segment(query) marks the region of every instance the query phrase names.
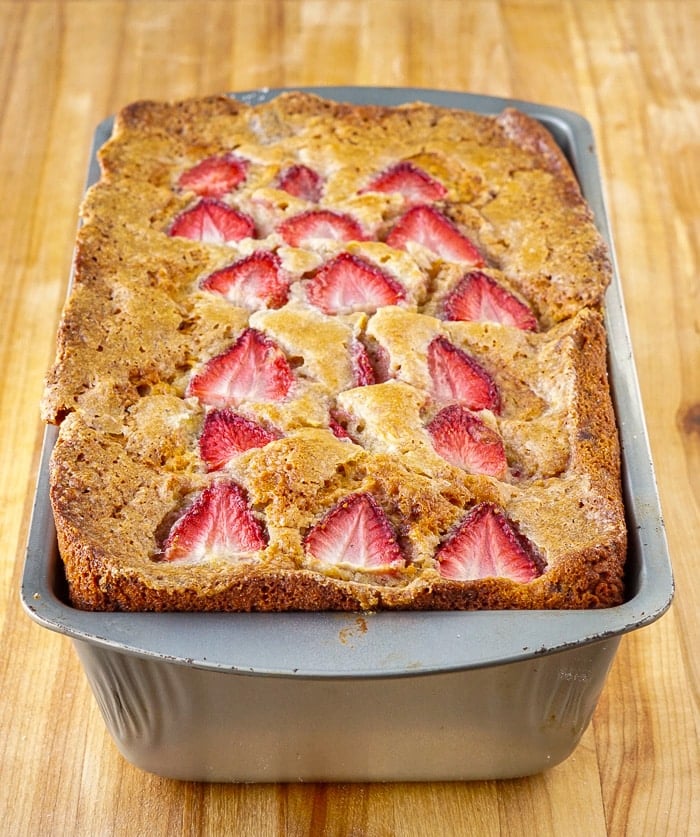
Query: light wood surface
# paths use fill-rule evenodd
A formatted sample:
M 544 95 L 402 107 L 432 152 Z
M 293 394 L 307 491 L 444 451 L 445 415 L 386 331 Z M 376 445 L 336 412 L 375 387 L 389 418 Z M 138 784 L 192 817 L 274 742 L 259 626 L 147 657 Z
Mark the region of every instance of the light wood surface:
M 700 575 L 696 570 L 700 531 L 700 248 L 700 3 L 693 0 L 500 0 L 365 0 L 206 0 L 202 2 L 93 0 L 0 0 L 0 275 L 4 326 L 0 331 L 0 365 L 3 371 L 0 410 L 0 832 L 12 835 L 499 835 L 700 835 L 700 653 Z M 41 432 L 38 404 L 68 277 L 76 220 L 92 133 L 99 120 L 135 98 L 172 98 L 232 90 L 312 84 L 349 84 L 432 87 L 521 98 L 576 110 L 591 120 L 597 143 L 677 585 L 675 604 L 659 622 L 624 637 L 591 725 L 571 758 L 543 775 L 513 781 L 402 785 L 210 785 L 174 782 L 143 773 L 123 760 L 112 743 L 69 641 L 36 625 L 21 610 L 18 594 Z

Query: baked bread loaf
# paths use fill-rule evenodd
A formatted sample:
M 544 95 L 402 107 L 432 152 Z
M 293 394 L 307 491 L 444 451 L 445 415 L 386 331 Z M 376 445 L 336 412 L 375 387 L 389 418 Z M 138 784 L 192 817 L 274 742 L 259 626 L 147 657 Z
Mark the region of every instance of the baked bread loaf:
M 71 600 L 78 608 L 106 610 L 329 610 L 523 608 L 536 609 L 604 607 L 622 602 L 626 541 L 617 434 L 607 378 L 603 298 L 611 273 L 609 256 L 566 158 L 539 122 L 511 108 L 494 117 L 418 103 L 394 108 L 343 104 L 292 91 L 258 106 L 221 96 L 174 103 L 136 102 L 117 114 L 112 138 L 100 149 L 101 178 L 84 197 L 71 287 L 42 404 L 45 420 L 61 425 L 51 461 L 50 494 Z

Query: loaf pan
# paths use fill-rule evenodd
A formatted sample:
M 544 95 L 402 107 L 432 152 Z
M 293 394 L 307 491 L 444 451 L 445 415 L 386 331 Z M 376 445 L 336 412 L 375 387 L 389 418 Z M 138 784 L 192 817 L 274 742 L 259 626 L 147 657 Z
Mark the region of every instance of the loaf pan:
M 595 611 L 391 612 L 369 614 L 309 613 L 258 614 L 106 613 L 82 612 L 69 606 L 48 496 L 48 464 L 57 429 L 46 429 L 20 596 L 27 612 L 38 624 L 71 638 L 112 737 L 126 759 L 143 770 L 175 779 L 234 782 L 471 780 L 516 777 L 541 772 L 569 757 L 587 727 L 622 636 L 656 620 L 669 608 L 673 594 L 673 580 L 614 253 L 614 276 L 606 300 L 610 376 L 622 447 L 622 476 L 629 534 L 625 603 L 616 607 Z M 514 100 L 452 92 L 407 88 L 322 87 L 302 89 L 334 100 L 392 106 L 417 100 L 490 114 L 512 105 L 536 117 L 550 130 L 572 164 L 603 235 L 613 252 L 591 127 L 585 119 L 571 111 Z M 111 118 L 96 129 L 87 184 L 100 177 L 95 152 L 111 133 Z M 283 91 L 268 89 L 232 94 L 255 105 Z

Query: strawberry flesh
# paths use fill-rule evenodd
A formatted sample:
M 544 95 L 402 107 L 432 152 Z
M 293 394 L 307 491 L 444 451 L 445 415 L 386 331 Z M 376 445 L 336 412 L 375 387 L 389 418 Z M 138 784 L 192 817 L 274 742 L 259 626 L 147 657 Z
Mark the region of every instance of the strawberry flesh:
M 319 201 L 322 195 L 323 183 L 321 176 L 314 170 L 302 164 L 295 164 L 281 172 L 278 182 L 278 188 L 296 197 L 315 203 Z
M 439 402 L 458 402 L 471 410 L 489 409 L 498 414 L 501 409 L 500 395 L 495 383 L 489 374 L 476 360 L 442 336 L 433 338 L 428 348 L 428 369 L 432 382 L 432 394 Z
M 197 562 L 216 557 L 229 559 L 246 557 L 266 547 L 267 539 L 263 528 L 250 509 L 243 489 L 238 484 L 221 482 L 213 484 L 202 491 L 183 515 L 176 521 L 163 545 L 163 559 L 170 562 Z
M 489 427 L 478 417 L 459 404 L 452 404 L 441 410 L 426 427 L 431 437 L 433 446 L 437 453 L 452 464 L 474 474 L 483 474 L 500 479 L 504 479 L 507 468 L 507 462 L 503 443 L 498 433 Z
M 406 249 L 409 242 L 413 242 L 426 248 L 445 261 L 465 262 L 477 268 L 485 265 L 484 258 L 472 241 L 463 234 L 450 219 L 431 206 L 421 205 L 412 208 L 402 215 L 390 232 L 386 240 L 388 245 L 397 249 Z
M 187 395 L 197 397 L 202 403 L 215 407 L 221 407 L 240 404 L 245 401 L 279 401 L 285 398 L 294 383 L 294 375 L 285 355 L 276 343 L 259 331 L 249 328 L 244 330 L 232 347 L 225 352 L 211 359 L 191 379 L 187 389 Z
M 222 295 L 235 305 L 250 310 L 256 310 L 263 307 L 278 308 L 286 303 L 289 290 L 289 279 L 282 267 L 281 261 L 278 255 L 269 251 L 257 251 L 251 255 L 211 274 L 202 281 L 201 287 L 205 289 Z
M 443 304 L 444 316 L 449 320 L 493 322 L 526 330 L 536 331 L 538 326 L 536 318 L 528 306 L 487 275 L 480 271 L 471 271 L 464 276 L 456 287 L 446 298 Z
M 325 264 L 306 285 L 306 294 L 309 302 L 327 314 L 345 314 L 355 312 L 373 313 L 382 306 L 394 305 L 405 298 L 405 291 L 393 277 L 374 265 L 352 254 L 344 252 Z
M 342 440 L 346 439 L 351 440 L 352 438 L 350 434 L 333 411 L 331 411 L 328 422 L 329 428 L 335 437 Z
M 361 192 L 373 191 L 384 193 L 400 193 L 409 204 L 427 203 L 443 199 L 447 193 L 446 188 L 438 181 L 428 175 L 425 171 L 408 161 L 403 161 L 389 168 L 374 178 Z
M 351 360 L 353 369 L 354 383 L 356 387 L 372 385 L 376 382 L 375 375 L 367 349 L 361 341 L 357 340 L 353 340 L 350 347 Z
M 253 421 L 228 409 L 210 411 L 207 415 L 199 441 L 200 454 L 210 471 L 221 469 L 236 455 L 254 448 L 260 448 L 281 437 L 279 431 L 268 429 Z
M 178 187 L 184 191 L 191 191 L 202 197 L 219 198 L 232 191 L 246 180 L 248 162 L 232 154 L 210 156 L 182 173 L 178 181 Z
M 225 244 L 238 241 L 247 237 L 255 237 L 256 231 L 252 218 L 220 201 L 209 198 L 204 198 L 196 204 L 178 215 L 168 231 L 168 235 L 213 244 Z
M 436 555 L 439 565 L 440 574 L 445 578 L 461 581 L 467 581 L 490 577 L 504 577 L 524 584 L 542 575 L 545 565 L 534 545 L 520 533 L 513 522 L 497 507 L 490 503 L 480 503 L 472 509 L 452 536 L 440 547 Z
M 366 568 L 394 568 L 403 566 L 405 562 L 391 525 L 386 515 L 372 495 L 363 492 L 347 496 L 332 508 L 309 532 L 304 541 L 306 552 L 324 564 L 345 564 Z
M 286 243 L 295 247 L 303 246 L 313 239 L 329 239 L 339 241 L 363 241 L 366 237 L 359 223 L 349 215 L 328 210 L 310 210 L 292 217 L 281 223 L 277 229 Z

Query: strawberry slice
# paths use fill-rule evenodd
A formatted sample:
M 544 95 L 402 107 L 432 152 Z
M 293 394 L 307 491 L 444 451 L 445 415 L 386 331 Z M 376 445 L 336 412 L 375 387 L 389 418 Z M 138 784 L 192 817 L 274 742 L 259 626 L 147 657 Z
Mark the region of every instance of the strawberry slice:
M 278 226 L 278 231 L 287 244 L 296 247 L 303 246 L 311 240 L 320 238 L 341 241 L 356 241 L 365 240 L 365 235 L 359 223 L 349 215 L 328 210 L 310 210 L 287 219 Z
M 282 437 L 279 431 L 268 429 L 253 421 L 228 409 L 213 411 L 207 414 L 199 441 L 200 454 L 210 471 L 221 469 L 236 455 L 251 449 L 263 447 L 270 442 Z
M 405 564 L 392 527 L 384 512 L 373 497 L 367 493 L 355 493 L 347 496 L 332 508 L 309 532 L 304 541 L 306 552 L 325 564 L 346 564 L 367 568 L 395 568 Z
M 445 317 L 449 320 L 493 322 L 526 330 L 536 331 L 538 327 L 537 320 L 529 307 L 486 274 L 480 271 L 471 271 L 466 274 L 455 288 L 444 300 L 443 309 Z
M 210 156 L 181 174 L 178 180 L 178 187 L 184 191 L 191 191 L 202 197 L 219 198 L 232 191 L 246 179 L 248 162 L 232 154 Z
M 352 440 L 352 438 L 347 430 L 341 422 L 337 414 L 333 411 L 331 411 L 328 420 L 329 428 L 335 437 L 339 439 L 345 439 Z
M 187 510 L 173 525 L 163 545 L 163 559 L 170 562 L 196 562 L 215 557 L 227 558 L 243 558 L 266 547 L 267 539 L 263 528 L 250 509 L 243 489 L 235 483 L 218 482 L 204 489 Z
M 421 205 L 412 208 L 402 215 L 390 232 L 386 240 L 388 245 L 397 249 L 406 249 L 408 243 L 413 242 L 430 250 L 442 259 L 449 261 L 465 262 L 476 267 L 485 266 L 485 260 L 475 245 L 445 216 L 432 206 Z
M 411 204 L 427 203 L 443 199 L 447 194 L 446 188 L 420 168 L 408 161 L 403 161 L 398 163 L 376 176 L 361 192 L 372 191 L 386 193 L 399 193 Z
M 174 220 L 168 231 L 169 235 L 207 243 L 220 244 L 235 242 L 247 237 L 255 237 L 256 230 L 252 218 L 222 202 L 209 198 L 204 198 L 191 208 L 184 211 Z
M 351 360 L 353 369 L 354 381 L 356 387 L 372 385 L 376 382 L 375 375 L 367 349 L 361 341 L 357 340 L 353 340 L 350 347 Z
M 452 404 L 441 410 L 426 427 L 431 437 L 434 449 L 448 462 L 473 474 L 485 474 L 501 480 L 506 476 L 507 462 L 503 442 L 498 434 L 478 417 L 459 404 Z
M 187 388 L 187 395 L 197 397 L 202 403 L 217 407 L 240 404 L 245 401 L 280 401 L 287 395 L 294 381 L 293 372 L 284 354 L 277 344 L 261 332 L 247 327 L 230 349 L 208 361 L 197 374 L 192 377 Z
M 251 255 L 209 275 L 201 283 L 202 288 L 220 294 L 237 306 L 253 310 L 264 307 L 271 308 L 279 308 L 287 302 L 289 288 L 289 278 L 283 269 L 279 255 L 269 251 L 256 251 Z
M 524 584 L 542 575 L 545 564 L 534 545 L 520 533 L 513 522 L 497 507 L 489 503 L 480 503 L 471 510 L 454 534 L 439 548 L 435 558 L 440 562 L 439 571 L 443 577 L 460 581 L 465 581 L 489 577 L 505 577 Z
M 314 170 L 302 164 L 294 164 L 281 172 L 277 184 L 278 188 L 296 197 L 315 203 L 319 201 L 322 195 L 323 183 L 321 176 Z
M 500 395 L 495 383 L 489 374 L 476 360 L 442 336 L 433 338 L 428 348 L 428 368 L 432 381 L 432 393 L 438 401 L 458 401 L 471 410 L 489 409 L 498 414 L 501 408 Z
M 309 302 L 327 314 L 345 314 L 355 312 L 373 313 L 382 306 L 394 305 L 405 298 L 405 292 L 401 285 L 390 275 L 374 265 L 352 254 L 344 252 L 322 266 L 306 285 L 306 294 Z

